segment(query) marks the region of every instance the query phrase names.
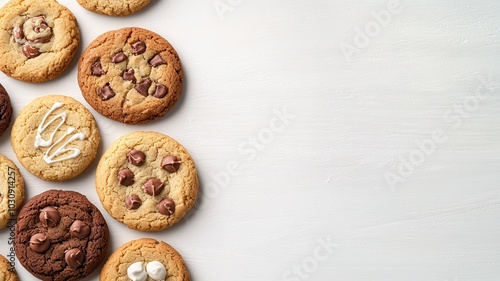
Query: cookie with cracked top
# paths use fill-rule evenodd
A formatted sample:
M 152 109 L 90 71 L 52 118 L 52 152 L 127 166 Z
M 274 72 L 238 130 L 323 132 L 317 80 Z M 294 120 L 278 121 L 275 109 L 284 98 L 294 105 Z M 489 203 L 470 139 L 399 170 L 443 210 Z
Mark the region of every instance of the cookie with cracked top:
M 78 81 L 82 94 L 88 103 L 99 113 L 111 119 L 128 124 L 145 123 L 164 116 L 174 105 L 178 100 L 181 94 L 183 86 L 183 73 L 180 59 L 177 53 L 167 40 L 152 31 L 140 28 L 132 27 L 107 32 L 97 37 L 86 49 L 80 59 L 78 70 Z
M 5 227 L 8 225 L 10 220 L 15 218 L 17 210 L 22 204 L 25 198 L 25 189 L 23 177 L 22 177 L 18 168 L 15 163 L 5 156 L 0 153 L 0 229 Z
M 19 279 L 15 270 L 15 269 L 11 263 L 2 255 L 0 255 L 0 280 L 9 281 L 19 281 Z
M 140 10 L 150 3 L 150 0 L 140 0 L 128 1 L 116 0 L 112 1 L 106 0 L 77 0 L 79 4 L 88 10 L 97 13 L 112 16 L 126 16 L 134 13 Z
M 10 124 L 11 120 L 12 113 L 13 111 L 9 95 L 1 83 L 0 85 L 0 136 L 3 134 Z

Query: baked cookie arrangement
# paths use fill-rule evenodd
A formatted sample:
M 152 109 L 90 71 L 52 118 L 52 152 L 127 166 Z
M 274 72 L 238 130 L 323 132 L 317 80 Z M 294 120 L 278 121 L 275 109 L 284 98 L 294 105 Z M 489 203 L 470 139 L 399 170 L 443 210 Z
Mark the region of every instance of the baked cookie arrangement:
M 80 46 L 80 32 L 75 14 L 55 0 L 12 0 L 0 7 L 0 69 L 7 77 L 30 83 L 40 83 L 57 78 L 70 66 L 79 47 L 84 51 L 78 59 L 76 80 L 85 103 L 79 102 L 68 92 L 46 95 L 27 101 L 16 117 L 9 132 L 13 111 L 11 102 L 16 100 L 0 83 L 0 136 L 10 134 L 11 147 L 19 165 L 0 153 L 0 228 L 10 228 L 9 245 L 12 253 L 6 258 L 0 255 L 0 280 L 18 280 L 19 266 L 13 266 L 17 260 L 25 272 L 41 280 L 80 280 L 99 270 L 100 280 L 165 281 L 189 281 L 190 277 L 184 260 L 176 250 L 165 242 L 147 238 L 147 232 L 162 231 L 180 221 L 190 210 L 196 202 L 199 184 L 195 163 L 186 149 L 177 141 L 161 132 L 144 131 L 137 125 L 137 130 L 119 137 L 98 156 L 102 135 L 90 107 L 103 116 L 118 122 L 135 125 L 150 122 L 163 117 L 178 101 L 183 89 L 184 74 L 179 56 L 170 43 L 159 33 L 138 27 L 126 27 L 106 32 L 96 38 L 87 46 Z M 77 0 L 87 10 L 108 16 L 125 16 L 135 13 L 149 4 L 150 0 L 127 1 Z M 36 193 L 30 189 L 31 181 L 65 182 L 75 178 L 95 175 L 95 187 L 80 187 L 76 190 L 68 183 Z M 127 231 L 144 234 L 144 238 L 127 242 L 117 249 L 112 249 L 113 235 L 125 235 Z M 112 233 L 98 207 L 102 207 L 115 220 L 127 226 L 118 233 Z M 92 202 L 86 197 L 93 191 L 101 202 Z M 25 200 L 25 193 L 32 197 Z M 0 141 L 8 141 L 8 135 Z

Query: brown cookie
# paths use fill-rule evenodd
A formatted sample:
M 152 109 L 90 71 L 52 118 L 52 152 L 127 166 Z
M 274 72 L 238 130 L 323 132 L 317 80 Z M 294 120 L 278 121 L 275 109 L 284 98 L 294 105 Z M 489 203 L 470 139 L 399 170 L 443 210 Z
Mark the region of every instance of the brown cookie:
M 51 190 L 35 196 L 24 205 L 19 214 L 15 230 L 15 239 L 14 243 L 16 255 L 24 268 L 41 280 L 79 280 L 85 277 L 95 270 L 104 258 L 108 250 L 109 232 L 108 227 L 100 211 L 84 196 L 79 193 L 71 191 Z
M 0 136 L 3 134 L 10 124 L 12 113 L 12 108 L 10 98 L 7 92 L 4 87 L 0 83 Z
M 151 31 L 139 28 L 125 28 L 118 30 L 110 31 L 99 36 L 85 50 L 80 60 L 78 70 L 78 82 L 84 97 L 95 110 L 104 116 L 123 123 L 133 124 L 149 122 L 165 115 L 179 99 L 183 85 L 183 73 L 180 60 L 176 52 L 166 39 Z

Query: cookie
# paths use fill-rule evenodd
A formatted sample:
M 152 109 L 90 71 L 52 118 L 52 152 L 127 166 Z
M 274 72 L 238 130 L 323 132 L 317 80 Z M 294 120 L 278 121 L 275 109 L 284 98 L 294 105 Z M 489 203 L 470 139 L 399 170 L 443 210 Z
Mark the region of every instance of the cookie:
M 80 60 L 78 70 L 78 82 L 83 95 L 87 102 L 99 113 L 114 120 L 129 124 L 135 124 L 148 122 L 164 116 L 177 102 L 182 91 L 183 83 L 183 73 L 180 60 L 176 52 L 170 44 L 159 35 L 151 31 L 139 28 L 125 28 L 105 33 L 96 38 L 85 50 Z
M 88 10 L 96 13 L 113 16 L 126 16 L 134 13 L 140 10 L 150 3 L 150 0 L 135 0 L 131 1 L 113 0 L 77 0 L 79 4 Z
M 125 135 L 114 142 L 103 155 L 98 165 L 96 175 L 96 189 L 103 206 L 110 215 L 130 228 L 142 231 L 160 231 L 178 222 L 191 208 L 194 204 L 197 196 L 199 183 L 194 162 L 184 147 L 172 138 L 156 132 L 147 132 L 139 131 Z
M 107 252 L 109 239 L 109 230 L 104 218 L 98 209 L 83 195 L 73 191 L 49 190 L 34 197 L 25 204 L 19 213 L 16 225 L 14 243 L 16 256 L 23 267 L 36 277 L 42 280 L 79 280 L 85 277 L 95 270 L 104 258 Z
M 17 209 L 21 206 L 25 198 L 25 194 L 24 181 L 16 165 L 9 159 L 5 156 L 0 154 L 0 228 L 6 227 L 11 219 L 15 217 Z
M 172 281 L 189 281 L 190 277 L 184 261 L 181 255 L 172 247 L 166 243 L 147 238 L 135 240 L 126 243 L 116 250 L 107 260 L 102 269 L 100 276 L 101 281 L 113 280 L 122 281 L 134 280 L 135 281 L 161 281 L 165 280 Z
M 58 95 L 51 95 L 36 99 L 22 109 L 13 126 L 11 136 L 12 146 L 19 161 L 28 171 L 41 179 L 48 181 L 64 181 L 75 177 L 84 171 L 95 157 L 100 140 L 100 135 L 93 115 L 81 103 L 70 97 Z
M 38 83 L 53 79 L 60 75 L 70 64 L 76 52 L 80 39 L 80 34 L 75 16 L 65 7 L 54 0 L 11 0 L 0 9 L 0 70 L 10 77 L 27 82 Z
M 0 280 L 5 281 L 19 281 L 18 277 L 16 273 L 15 269 L 9 261 L 2 255 L 0 255 Z
M 3 134 L 10 124 L 12 113 L 12 108 L 10 98 L 7 92 L 4 87 L 0 83 L 0 136 Z

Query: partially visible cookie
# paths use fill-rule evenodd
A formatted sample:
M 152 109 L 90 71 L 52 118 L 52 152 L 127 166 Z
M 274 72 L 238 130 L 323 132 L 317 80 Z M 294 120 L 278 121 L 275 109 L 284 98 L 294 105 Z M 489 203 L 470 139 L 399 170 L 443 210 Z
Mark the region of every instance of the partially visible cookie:
M 7 92 L 4 87 L 0 83 L 0 136 L 3 134 L 8 127 L 10 123 L 12 114 L 12 108 L 10 98 Z
M 62 73 L 70 64 L 76 52 L 80 39 L 80 34 L 75 16 L 65 7 L 54 0 L 11 0 L 0 9 L 0 70 L 7 75 L 19 80 L 36 83 L 54 79 Z
M 140 10 L 150 3 L 150 0 L 129 0 L 125 1 L 121 0 L 77 0 L 79 4 L 88 10 L 96 13 L 113 16 L 126 16 L 134 13 Z
M 0 228 L 5 228 L 11 219 L 15 217 L 17 210 L 22 204 L 25 198 L 25 192 L 24 181 L 15 163 L 13 162 L 5 156 L 0 154 Z
M 23 267 L 36 277 L 42 280 L 61 281 L 82 279 L 95 270 L 104 258 L 107 252 L 109 241 L 109 231 L 105 219 L 97 208 L 83 195 L 74 191 L 49 190 L 30 199 L 20 211 L 16 225 L 14 243 L 16 256 Z
M 173 248 L 165 242 L 160 242 L 154 239 L 142 238 L 143 239 L 134 240 L 126 243 L 116 250 L 107 260 L 102 269 L 100 276 L 101 281 L 115 280 L 120 281 L 126 281 L 130 280 L 139 281 L 161 281 L 165 280 L 172 281 L 189 281 L 190 277 L 184 261 L 179 253 Z
M 15 269 L 3 255 L 0 255 L 0 280 L 5 281 L 17 281 L 19 280 L 17 275 Z
M 103 206 L 110 215 L 130 228 L 145 231 L 160 231 L 178 222 L 192 207 L 196 200 L 199 183 L 194 162 L 184 147 L 173 139 L 160 133 L 139 131 L 125 135 L 114 142 L 103 155 L 98 165 L 96 175 L 96 189 Z
M 85 50 L 80 60 L 78 70 L 78 82 L 83 95 L 87 102 L 98 112 L 107 117 L 120 122 L 131 124 L 145 123 L 164 116 L 174 105 L 178 100 L 181 94 L 183 86 L 183 73 L 179 57 L 169 42 L 159 35 L 149 30 L 138 28 L 125 28 L 104 33 L 96 38 Z
M 84 171 L 96 156 L 100 139 L 100 135 L 94 117 L 87 108 L 73 98 L 60 95 L 51 95 L 36 99 L 22 109 L 13 126 L 11 136 L 12 146 L 19 161 L 29 172 L 46 181 L 64 181 L 75 177 Z

